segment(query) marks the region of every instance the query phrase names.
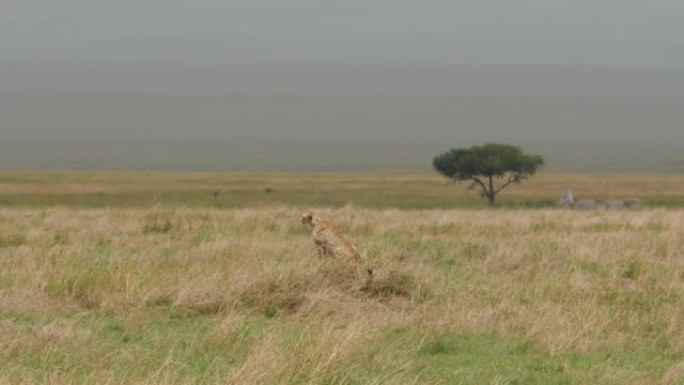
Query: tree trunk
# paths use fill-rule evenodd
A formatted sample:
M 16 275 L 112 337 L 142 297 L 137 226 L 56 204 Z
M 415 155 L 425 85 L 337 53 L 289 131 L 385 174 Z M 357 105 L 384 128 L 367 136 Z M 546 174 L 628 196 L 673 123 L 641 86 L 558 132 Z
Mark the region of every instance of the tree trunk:
M 493 193 L 489 193 L 488 195 L 487 193 L 487 197 L 489 204 L 490 207 L 494 207 L 495 203 L 495 195 Z
M 493 182 L 493 177 L 494 176 L 490 175 L 488 176 L 489 188 L 487 192 L 486 190 L 486 194 L 489 204 L 490 207 L 493 207 L 495 203 L 495 194 Z

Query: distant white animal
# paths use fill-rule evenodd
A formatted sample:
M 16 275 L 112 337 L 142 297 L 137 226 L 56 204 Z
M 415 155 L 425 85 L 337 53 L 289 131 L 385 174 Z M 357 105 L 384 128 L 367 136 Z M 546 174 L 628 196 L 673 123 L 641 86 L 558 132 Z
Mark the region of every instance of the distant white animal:
M 596 210 L 600 208 L 601 206 L 596 200 L 592 199 L 583 199 L 576 202 L 574 207 L 579 210 Z
M 622 198 L 620 199 L 610 199 L 605 202 L 605 207 L 608 209 L 635 209 L 640 207 L 640 201 L 635 198 Z
M 566 208 L 571 207 L 575 204 L 575 200 L 573 195 L 572 190 L 568 189 L 557 203 L 557 207 L 559 207 Z

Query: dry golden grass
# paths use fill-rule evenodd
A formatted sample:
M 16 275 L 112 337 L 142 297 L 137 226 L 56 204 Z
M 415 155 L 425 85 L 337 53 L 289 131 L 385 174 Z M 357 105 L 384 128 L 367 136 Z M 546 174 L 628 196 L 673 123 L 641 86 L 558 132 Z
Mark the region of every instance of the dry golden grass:
M 298 222 L 302 207 L 281 206 L 229 209 L 158 206 L 132 209 L 0 208 L 0 383 L 325 384 L 569 384 L 676 384 L 684 381 L 684 236 L 683 211 L 659 209 L 585 212 L 550 209 L 524 210 L 418 210 L 339 208 L 317 208 L 354 242 L 378 274 L 374 287 L 362 287 L 348 261 L 331 259 L 320 265 L 308 230 Z

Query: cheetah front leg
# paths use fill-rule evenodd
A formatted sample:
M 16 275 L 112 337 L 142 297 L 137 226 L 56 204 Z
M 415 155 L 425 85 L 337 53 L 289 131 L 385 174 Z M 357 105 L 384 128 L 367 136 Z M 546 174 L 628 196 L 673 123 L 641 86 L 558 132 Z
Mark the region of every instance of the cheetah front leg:
M 319 260 L 323 260 L 324 257 L 326 253 L 326 249 L 323 243 L 318 241 L 316 241 L 315 244 L 316 244 Z
M 364 278 L 363 269 L 360 262 L 358 260 L 355 264 L 355 266 L 356 274 L 357 278 Z

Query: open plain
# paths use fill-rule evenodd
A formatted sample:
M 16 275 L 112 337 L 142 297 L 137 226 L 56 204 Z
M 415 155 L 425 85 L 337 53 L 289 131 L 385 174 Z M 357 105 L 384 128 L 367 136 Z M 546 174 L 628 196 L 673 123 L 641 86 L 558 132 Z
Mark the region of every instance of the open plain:
M 491 209 L 465 184 L 452 184 L 432 174 L 140 173 L 108 172 L 0 172 L 0 383 L 110 384 L 682 384 L 684 372 L 684 177 L 670 174 L 542 174 L 500 193 L 499 208 Z M 300 213 L 314 208 L 351 240 L 378 275 L 371 286 L 360 285 L 349 262 L 331 258 L 320 264 L 308 229 L 298 222 Z M 639 210 L 577 211 L 552 207 L 567 187 L 579 198 L 609 199 L 631 196 L 643 202 Z

